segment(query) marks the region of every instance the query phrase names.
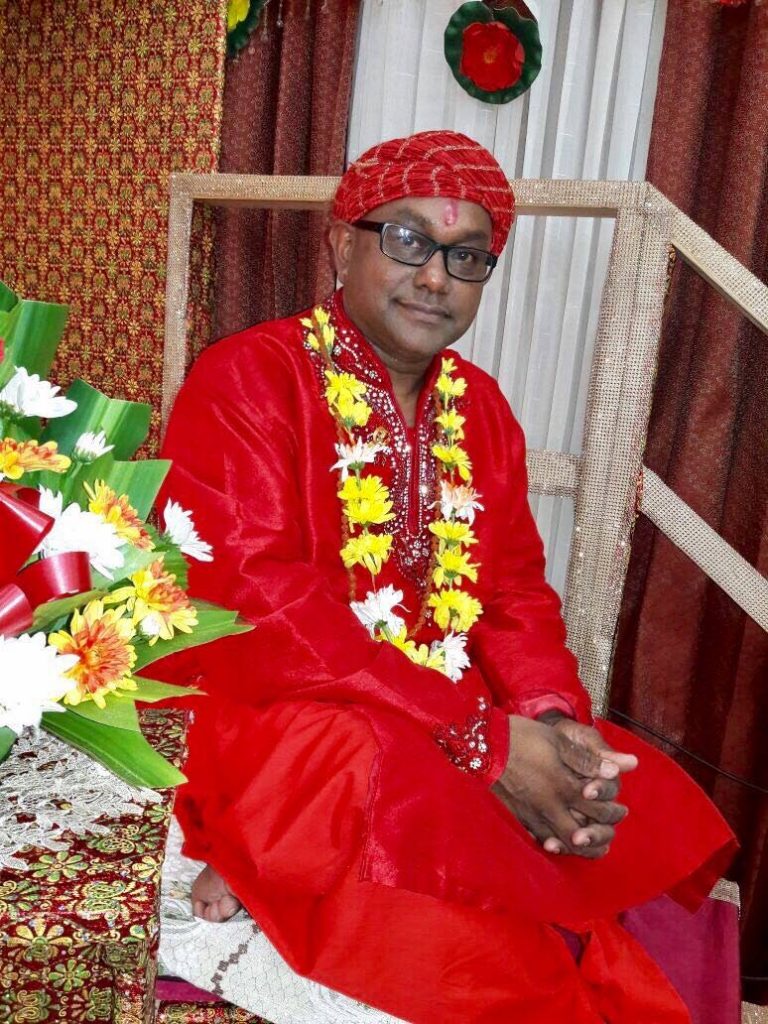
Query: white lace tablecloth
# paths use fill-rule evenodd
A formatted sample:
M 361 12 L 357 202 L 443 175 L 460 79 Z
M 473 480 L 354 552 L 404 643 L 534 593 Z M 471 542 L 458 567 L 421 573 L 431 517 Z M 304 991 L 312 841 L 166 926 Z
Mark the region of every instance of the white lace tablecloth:
M 404 1024 L 401 1020 L 329 989 L 295 973 L 278 954 L 252 919 L 242 912 L 226 923 L 212 924 L 192 917 L 190 895 L 192 883 L 203 865 L 185 858 L 180 853 L 182 838 L 178 823 L 174 820 L 171 826 L 162 879 L 160 952 L 160 974 L 176 976 L 276 1024 Z
M 161 797 L 152 790 L 133 788 L 82 753 L 42 731 L 37 738 L 30 729 L 19 738 L 6 761 L 0 765 L 0 869 L 24 870 L 27 864 L 13 855 L 26 845 L 40 847 L 56 852 L 68 848 L 61 835 L 68 831 L 78 835 L 106 833 L 109 827 L 97 822 L 103 816 L 141 815 L 147 804 L 160 801 Z

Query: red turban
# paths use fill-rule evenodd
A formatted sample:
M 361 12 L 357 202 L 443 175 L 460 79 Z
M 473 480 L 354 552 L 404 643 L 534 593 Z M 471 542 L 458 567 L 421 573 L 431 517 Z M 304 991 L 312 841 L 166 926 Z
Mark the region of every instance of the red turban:
M 350 166 L 341 179 L 334 199 L 333 216 L 350 223 L 362 218 L 373 209 L 401 197 L 447 197 L 466 200 L 482 206 L 491 218 L 493 230 L 491 250 L 497 256 L 503 248 L 514 218 L 514 195 L 505 174 L 492 154 L 478 143 L 462 134 L 451 131 L 426 131 L 408 137 L 380 143 L 367 151 Z

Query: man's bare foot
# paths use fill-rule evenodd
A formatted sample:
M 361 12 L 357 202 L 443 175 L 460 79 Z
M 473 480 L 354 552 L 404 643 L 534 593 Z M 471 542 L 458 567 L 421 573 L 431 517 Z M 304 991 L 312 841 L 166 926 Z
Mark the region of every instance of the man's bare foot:
M 220 923 L 228 920 L 238 912 L 243 904 L 232 894 L 223 878 L 211 866 L 206 866 L 198 876 L 193 884 L 191 893 L 194 916 L 210 922 Z

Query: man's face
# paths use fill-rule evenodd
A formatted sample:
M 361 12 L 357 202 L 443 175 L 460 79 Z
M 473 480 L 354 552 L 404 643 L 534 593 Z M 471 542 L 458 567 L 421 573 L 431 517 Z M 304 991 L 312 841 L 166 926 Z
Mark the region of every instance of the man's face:
M 425 265 L 417 267 L 397 263 L 381 252 L 379 235 L 335 221 L 331 228 L 330 237 L 338 275 L 344 286 L 344 300 L 347 313 L 389 367 L 404 371 L 423 369 L 434 355 L 457 340 L 474 320 L 482 293 L 483 284 L 462 281 L 448 275 L 442 252 L 437 251 Z M 477 204 L 455 199 L 406 197 L 383 205 L 366 214 L 365 220 L 401 224 L 427 235 L 439 243 L 464 245 L 489 250 L 493 226 L 488 213 Z

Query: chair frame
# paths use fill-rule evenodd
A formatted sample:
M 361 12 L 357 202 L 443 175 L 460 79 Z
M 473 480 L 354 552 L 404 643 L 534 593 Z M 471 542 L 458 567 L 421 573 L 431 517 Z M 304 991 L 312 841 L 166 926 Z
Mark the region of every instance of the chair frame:
M 574 525 L 563 608 L 571 648 L 579 660 L 581 676 L 598 714 L 606 710 L 615 631 L 628 563 L 631 535 L 638 512 L 642 512 L 763 628 L 768 630 L 768 581 L 716 533 L 642 462 L 660 337 L 670 247 L 762 331 L 768 335 L 768 288 L 649 183 L 513 179 L 518 216 L 565 216 L 615 219 L 614 237 L 601 306 L 589 386 L 582 453 L 578 456 L 554 451 L 530 451 L 528 457 L 530 491 L 574 499 Z M 162 417 L 164 427 L 184 375 L 187 359 L 187 312 L 194 205 L 320 211 L 329 207 L 338 179 L 327 177 L 278 177 L 254 175 L 176 173 L 171 175 Z

